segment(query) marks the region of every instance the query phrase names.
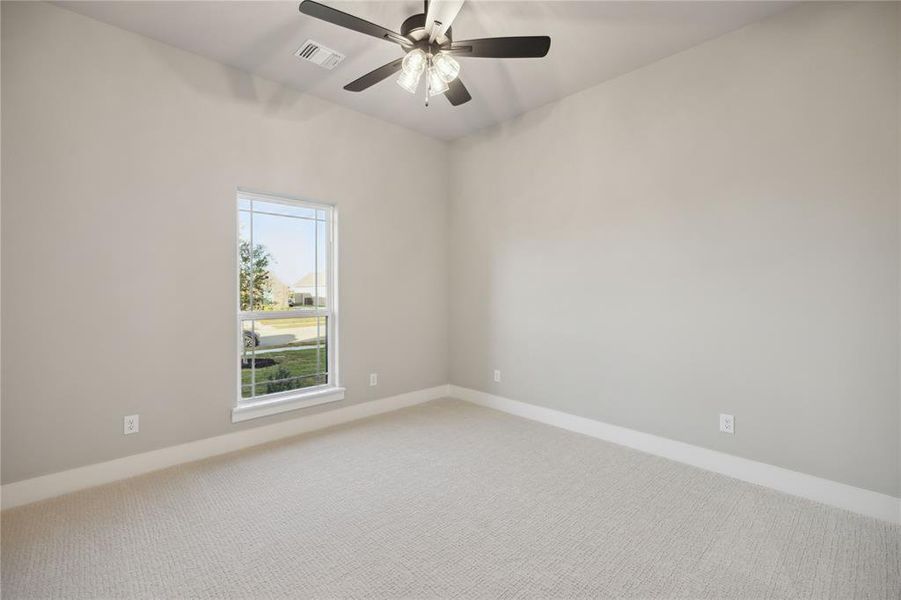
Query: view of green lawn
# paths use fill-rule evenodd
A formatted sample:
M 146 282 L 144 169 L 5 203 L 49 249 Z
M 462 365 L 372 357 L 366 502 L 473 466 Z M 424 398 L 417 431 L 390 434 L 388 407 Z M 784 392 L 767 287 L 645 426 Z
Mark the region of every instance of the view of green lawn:
M 301 348 L 295 347 L 254 354 L 256 358 L 251 358 L 250 352 L 246 353 L 247 359 L 241 361 L 242 397 L 256 396 L 325 384 L 327 380 L 326 368 L 327 364 L 327 346 Z M 254 361 L 256 361 L 255 377 L 256 381 L 256 394 L 251 394 L 251 372 Z

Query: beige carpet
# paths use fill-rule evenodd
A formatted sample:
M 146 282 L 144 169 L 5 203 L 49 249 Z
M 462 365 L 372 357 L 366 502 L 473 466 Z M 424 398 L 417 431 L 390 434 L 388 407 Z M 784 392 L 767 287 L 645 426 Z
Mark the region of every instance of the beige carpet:
M 453 400 L 442 400 L 272 445 L 172 469 L 5 512 L 2 517 L 2 598 L 669 598 L 901 598 L 901 528 L 789 496 L 575 434 Z

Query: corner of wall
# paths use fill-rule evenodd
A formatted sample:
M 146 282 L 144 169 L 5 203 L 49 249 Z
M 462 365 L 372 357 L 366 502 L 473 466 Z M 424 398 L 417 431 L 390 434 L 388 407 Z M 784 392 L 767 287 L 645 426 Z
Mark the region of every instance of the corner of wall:
M 895 2 L 895 9 L 896 13 L 895 24 L 896 64 L 896 92 L 898 107 L 898 169 L 896 174 L 899 208 L 899 232 L 901 232 L 901 2 Z M 901 498 L 901 354 L 899 354 L 899 363 L 898 367 L 899 385 L 898 410 L 899 428 L 898 453 L 899 457 L 898 464 L 899 469 L 897 487 L 897 496 Z M 899 256 L 901 256 L 901 235 L 899 235 Z M 899 293 L 899 314 L 901 314 L 901 293 Z M 901 292 L 901 273 L 899 273 L 899 292 Z M 899 340 L 901 340 L 901 330 L 899 330 Z

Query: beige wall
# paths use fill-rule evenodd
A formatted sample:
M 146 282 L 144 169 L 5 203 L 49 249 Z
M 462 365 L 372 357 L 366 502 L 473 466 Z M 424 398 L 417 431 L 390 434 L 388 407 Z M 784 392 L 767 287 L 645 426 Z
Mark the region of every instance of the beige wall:
M 660 61 L 453 144 L 451 210 L 451 382 L 897 496 L 901 494 L 899 458 L 899 194 L 898 22 L 893 3 L 844 5 L 811 3 Z M 736 415 L 736 435 L 718 433 L 719 412 Z M 492 382 L 492 369 L 502 370 L 502 384 Z
M 348 404 L 447 383 L 446 200 L 439 194 L 409 194 L 409 189 L 443 189 L 445 144 L 289 90 L 193 55 L 45 4 L 2 3 L 2 309 L 2 479 L 4 483 L 298 416 L 294 413 L 232 426 L 229 413 L 236 394 L 234 263 L 236 221 L 235 188 L 239 186 L 337 203 L 340 216 L 341 363 Z M 141 433 L 122 436 L 122 417 L 140 413 Z M 369 372 L 379 372 L 379 387 L 368 387 Z

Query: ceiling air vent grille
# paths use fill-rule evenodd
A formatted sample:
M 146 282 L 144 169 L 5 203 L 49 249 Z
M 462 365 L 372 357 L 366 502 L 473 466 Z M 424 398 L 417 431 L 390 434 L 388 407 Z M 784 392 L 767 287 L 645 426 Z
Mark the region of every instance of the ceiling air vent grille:
M 295 52 L 295 56 L 318 65 L 329 70 L 333 69 L 337 65 L 344 60 L 345 56 L 318 43 L 312 40 L 308 40 Z

